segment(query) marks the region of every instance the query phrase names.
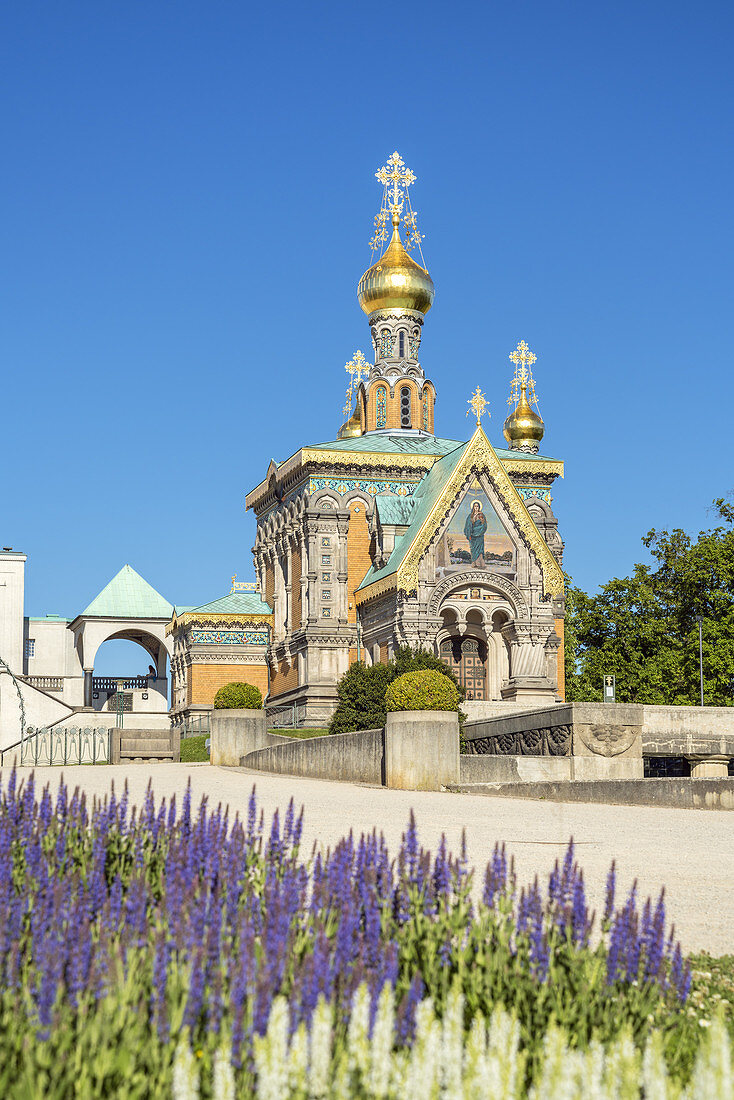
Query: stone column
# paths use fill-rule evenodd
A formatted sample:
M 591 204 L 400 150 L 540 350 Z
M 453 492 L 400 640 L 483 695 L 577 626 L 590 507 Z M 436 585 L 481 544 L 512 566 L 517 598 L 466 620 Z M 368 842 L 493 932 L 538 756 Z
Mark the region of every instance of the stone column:
M 84 707 L 91 709 L 93 705 L 93 701 L 92 697 L 93 691 L 93 669 L 84 668 Z
M 689 760 L 691 767 L 691 779 L 720 778 L 728 778 L 729 757 L 718 755 L 703 756 L 694 755 L 685 757 Z

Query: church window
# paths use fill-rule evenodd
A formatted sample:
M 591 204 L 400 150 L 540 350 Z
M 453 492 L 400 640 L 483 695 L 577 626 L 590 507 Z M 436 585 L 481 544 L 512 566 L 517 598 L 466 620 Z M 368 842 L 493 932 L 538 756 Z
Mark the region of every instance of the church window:
M 35 656 L 35 639 L 29 638 L 25 640 L 25 658 L 31 658 Z
M 410 388 L 406 386 L 401 388 L 400 395 L 401 427 L 406 428 L 411 428 L 411 393 Z
M 405 333 L 401 331 L 399 335 L 399 357 L 402 358 L 405 356 Z
M 380 385 L 376 391 L 376 428 L 384 428 L 386 424 L 386 387 Z
M 380 358 L 387 358 L 392 356 L 394 341 L 395 338 L 386 329 L 381 332 L 380 339 Z
M 427 389 L 424 389 L 423 396 L 423 430 L 428 432 L 429 414 L 429 393 Z

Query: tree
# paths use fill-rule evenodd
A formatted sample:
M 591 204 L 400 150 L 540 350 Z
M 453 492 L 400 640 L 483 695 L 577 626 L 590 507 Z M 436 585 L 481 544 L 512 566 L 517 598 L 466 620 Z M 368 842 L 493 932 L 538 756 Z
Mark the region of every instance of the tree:
M 386 664 L 378 664 L 367 666 L 362 662 L 354 662 L 337 684 L 338 705 L 329 725 L 329 733 L 336 734 L 384 727 L 386 720 L 385 692 L 390 683 L 404 673 L 429 669 L 438 671 L 449 678 L 459 690 L 459 698 L 463 699 L 465 694 L 452 670 L 438 657 L 424 649 L 413 650 L 408 646 L 398 648 L 393 659 Z
M 734 705 L 734 507 L 721 499 L 713 502 L 725 524 L 701 533 L 694 542 L 683 530 L 649 532 L 642 540 L 653 559 L 653 566 L 636 564 L 631 577 L 611 580 L 593 597 L 567 583 L 566 652 L 566 691 L 568 700 L 601 700 L 603 675 L 615 673 L 618 702 L 692 704 L 699 702 L 698 614 L 702 615 L 705 701 L 709 705 Z

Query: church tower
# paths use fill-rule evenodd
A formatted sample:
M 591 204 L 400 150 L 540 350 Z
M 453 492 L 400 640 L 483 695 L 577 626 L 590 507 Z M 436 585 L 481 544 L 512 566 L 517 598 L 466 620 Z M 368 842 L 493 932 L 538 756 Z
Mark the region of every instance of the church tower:
M 376 230 L 370 244 L 375 253 L 388 239 L 388 221 L 392 228 L 391 240 L 376 262 L 362 275 L 357 290 L 358 302 L 368 318 L 374 354 L 374 365 L 369 368 L 367 377 L 358 387 L 356 413 L 363 434 L 377 431 L 434 433 L 435 387 L 426 377 L 418 360 L 423 322 L 434 300 L 434 284 L 428 271 L 410 256 L 401 237 L 401 223 L 405 228 L 407 246 L 420 248 L 421 235 L 416 224 L 417 214 L 411 209 L 408 189 L 416 179 L 396 151 L 376 174 L 383 187 L 382 207 L 375 219 Z

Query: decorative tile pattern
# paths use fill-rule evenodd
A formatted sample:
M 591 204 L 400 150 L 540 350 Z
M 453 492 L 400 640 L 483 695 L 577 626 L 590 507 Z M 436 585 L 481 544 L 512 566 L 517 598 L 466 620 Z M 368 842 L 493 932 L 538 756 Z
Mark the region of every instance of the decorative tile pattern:
M 422 406 L 423 430 L 428 432 L 429 414 L 429 394 L 428 390 L 424 388 Z
M 379 353 L 381 358 L 392 357 L 393 350 L 395 339 L 389 332 L 383 331 L 379 338 Z
M 268 630 L 199 630 L 193 629 L 191 638 L 192 644 L 214 644 L 218 645 L 237 644 L 245 644 L 268 645 Z
M 342 496 L 350 492 L 357 490 L 372 496 L 388 493 L 400 496 L 412 496 L 419 482 L 409 482 L 344 478 L 315 477 L 310 479 L 308 491 L 313 492 L 320 489 L 329 489 Z
M 327 607 L 322 607 L 322 609 L 321 613 L 322 617 L 331 617 L 331 608 Z
M 385 386 L 378 386 L 376 392 L 376 427 L 379 429 L 384 428 L 386 424 L 386 396 L 387 392 Z
M 331 540 L 329 536 L 323 536 L 321 540 L 321 543 L 322 547 L 329 547 L 331 544 Z
M 415 336 L 412 336 L 409 338 L 410 354 L 412 358 L 417 359 L 418 355 L 419 341 L 419 337 Z
M 330 589 L 325 589 L 323 590 L 322 591 L 322 599 L 325 600 L 331 600 L 331 593 Z
M 550 487 L 547 488 L 535 485 L 530 486 L 516 486 L 518 493 L 524 501 L 534 496 L 551 505 L 551 494 Z
M 331 554 L 322 554 L 321 561 L 322 566 L 331 566 Z
M 326 583 L 330 583 L 331 581 L 331 577 L 330 572 L 323 572 L 322 575 L 322 582 Z

